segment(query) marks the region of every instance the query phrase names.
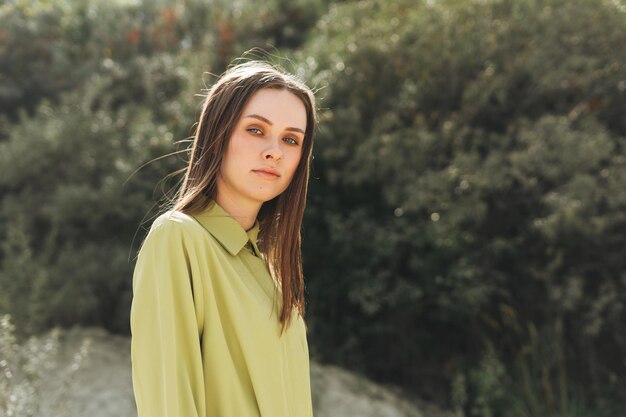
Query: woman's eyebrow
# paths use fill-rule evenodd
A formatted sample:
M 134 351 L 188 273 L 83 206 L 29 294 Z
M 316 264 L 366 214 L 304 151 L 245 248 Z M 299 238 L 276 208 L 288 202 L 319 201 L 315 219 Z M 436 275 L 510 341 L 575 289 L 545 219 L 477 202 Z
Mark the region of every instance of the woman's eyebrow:
M 247 118 L 254 118 L 262 121 L 271 126 L 274 124 L 268 119 L 262 116 L 255 114 L 251 114 L 244 117 Z M 305 133 L 302 129 L 294 127 L 289 127 L 284 130 L 291 131 L 293 131 L 305 134 Z

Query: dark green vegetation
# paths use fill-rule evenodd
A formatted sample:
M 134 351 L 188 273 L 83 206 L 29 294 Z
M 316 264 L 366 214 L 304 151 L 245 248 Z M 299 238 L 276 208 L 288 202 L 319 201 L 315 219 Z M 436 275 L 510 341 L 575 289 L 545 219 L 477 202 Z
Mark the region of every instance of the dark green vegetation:
M 258 45 L 293 62 L 273 58 L 317 88 L 322 110 L 304 236 L 311 352 L 319 360 L 338 363 L 453 409 L 457 416 L 615 416 L 626 407 L 626 14 L 612 0 L 424 1 L 272 1 L 266 2 L 184 1 L 130 6 L 127 2 L 44 1 L 9 1 L 0 6 L 0 313 L 10 312 L 21 331 L 34 332 L 55 325 L 90 324 L 127 334 L 133 259 L 162 191 L 173 187 L 180 177 L 154 184 L 184 166 L 184 153 L 154 161 L 134 174 L 139 165 L 184 147 L 199 111 L 202 72 L 220 73 L 231 60 Z

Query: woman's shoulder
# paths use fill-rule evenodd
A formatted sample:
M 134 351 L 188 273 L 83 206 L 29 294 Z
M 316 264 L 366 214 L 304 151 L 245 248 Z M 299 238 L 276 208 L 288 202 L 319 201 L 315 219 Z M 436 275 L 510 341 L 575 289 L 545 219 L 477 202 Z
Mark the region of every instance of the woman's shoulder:
M 202 227 L 193 216 L 187 214 L 176 210 L 169 210 L 155 217 L 147 236 L 154 235 L 165 235 L 170 236 L 174 235 L 187 236 L 196 236 L 203 231 Z
M 193 228 L 197 226 L 198 222 L 192 216 L 182 212 L 178 210 L 168 210 L 155 218 L 152 228 L 159 227 L 163 225 L 169 225 L 170 227 L 187 228 Z

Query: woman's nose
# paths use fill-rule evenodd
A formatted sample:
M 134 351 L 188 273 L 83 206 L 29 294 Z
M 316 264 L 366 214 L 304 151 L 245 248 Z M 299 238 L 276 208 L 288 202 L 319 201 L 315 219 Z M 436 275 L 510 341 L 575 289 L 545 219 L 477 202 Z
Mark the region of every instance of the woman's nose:
M 279 142 L 278 140 L 271 140 L 271 142 L 268 146 L 263 152 L 263 155 L 264 159 L 271 160 L 278 160 L 283 157 L 283 153 L 280 147 Z

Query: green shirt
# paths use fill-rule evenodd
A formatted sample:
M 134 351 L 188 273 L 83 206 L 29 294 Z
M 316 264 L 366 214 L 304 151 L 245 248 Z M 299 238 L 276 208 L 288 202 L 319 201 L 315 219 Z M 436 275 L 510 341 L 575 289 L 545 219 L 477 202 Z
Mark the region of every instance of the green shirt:
M 200 214 L 192 216 L 169 210 L 155 220 L 140 250 L 133 276 L 133 296 L 130 320 L 132 337 L 131 344 L 132 380 L 139 417 L 312 417 L 308 348 L 305 323 L 295 311 L 290 325 L 280 338 L 279 312 L 282 305 L 282 292 L 271 277 L 257 248 L 258 222 L 247 232 L 215 202 Z

